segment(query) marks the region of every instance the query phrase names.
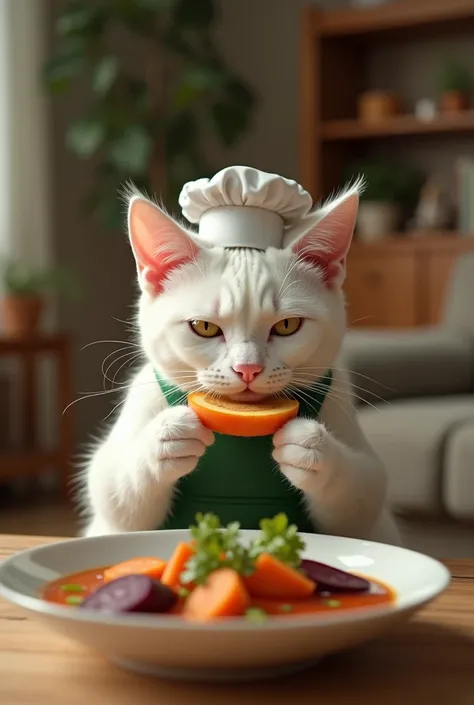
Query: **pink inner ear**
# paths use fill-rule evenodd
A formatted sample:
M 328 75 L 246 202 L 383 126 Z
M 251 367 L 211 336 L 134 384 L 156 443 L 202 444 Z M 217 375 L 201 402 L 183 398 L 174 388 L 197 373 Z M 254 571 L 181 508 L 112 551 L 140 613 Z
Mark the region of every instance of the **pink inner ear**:
M 326 252 L 319 252 L 309 250 L 300 255 L 302 259 L 320 270 L 322 274 L 324 283 L 329 286 L 334 279 L 338 277 L 340 273 L 344 270 L 345 264 L 345 253 L 338 256 L 338 253 Z M 305 250 L 304 242 L 303 240 L 301 248 L 295 248 L 295 254 L 300 254 L 301 250 Z
M 162 293 L 167 276 L 176 268 L 189 262 L 191 258 L 184 258 L 178 259 L 174 259 L 169 262 L 153 262 L 152 266 L 145 269 L 145 279 L 149 286 L 152 288 L 155 295 Z M 145 268 L 141 265 L 137 265 L 141 273 Z
M 192 260 L 198 254 L 198 247 L 179 225 L 152 203 L 142 198 L 131 202 L 129 214 L 129 231 L 132 248 L 136 259 L 139 273 L 145 272 L 145 280 L 155 294 L 159 294 L 163 289 L 166 278 L 176 268 Z
M 298 255 L 305 261 L 318 268 L 322 272 L 324 284 L 329 287 L 342 284 L 345 274 L 345 266 L 347 254 L 349 250 L 356 221 L 359 198 L 357 191 L 342 197 L 340 201 L 331 205 L 329 211 L 319 220 L 315 226 L 293 245 L 293 252 Z

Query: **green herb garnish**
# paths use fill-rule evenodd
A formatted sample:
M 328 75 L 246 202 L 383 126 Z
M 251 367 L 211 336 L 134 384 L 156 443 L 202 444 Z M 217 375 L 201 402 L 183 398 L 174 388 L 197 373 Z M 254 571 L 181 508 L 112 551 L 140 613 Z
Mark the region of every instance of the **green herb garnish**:
M 260 624 L 264 622 L 268 619 L 268 614 L 262 609 L 254 607 L 250 607 L 252 608 L 248 608 L 245 614 L 245 618 L 249 621 Z
M 81 604 L 84 600 L 84 598 L 76 595 L 71 595 L 66 598 L 66 603 L 69 605 L 74 605 L 76 606 Z
M 291 612 L 293 608 L 291 604 L 284 604 L 280 605 L 280 611 L 286 613 L 287 613 Z
M 227 527 L 222 527 L 219 519 L 216 515 L 209 513 L 204 515 L 200 514 L 196 515 L 196 524 L 190 527 L 191 536 L 195 544 L 195 553 L 187 562 L 185 571 L 181 575 L 181 581 L 185 584 L 191 583 L 202 584 L 206 582 L 208 576 L 217 569 L 225 567 L 231 568 L 242 575 L 249 575 L 253 570 L 253 562 L 249 555 L 248 548 L 240 544 L 240 525 L 236 522 L 228 524 Z
M 78 593 L 83 592 L 85 591 L 85 587 L 79 584 L 64 584 L 60 586 L 61 591 L 71 593 Z
M 296 525 L 288 523 L 288 519 L 285 514 L 281 513 L 270 519 L 263 519 L 260 523 L 261 535 L 252 542 L 250 549 L 251 556 L 256 557 L 262 553 L 266 553 L 270 554 L 284 563 L 294 568 L 298 568 L 301 562 L 301 554 L 305 547 L 304 543 L 298 535 Z
M 301 554 L 306 546 L 298 535 L 296 526 L 288 523 L 286 515 L 282 513 L 271 519 L 265 519 L 260 522 L 261 534 L 248 545 L 241 545 L 240 523 L 234 522 L 222 527 L 219 517 L 211 513 L 196 515 L 196 524 L 190 527 L 190 533 L 195 546 L 195 553 L 189 560 L 181 576 L 182 583 L 186 585 L 190 583 L 201 584 L 205 583 L 209 575 L 216 570 L 226 567 L 231 568 L 243 576 L 250 575 L 254 569 L 255 560 L 263 553 L 268 553 L 293 568 L 298 568 L 301 562 Z
M 341 606 L 341 602 L 338 600 L 333 599 L 329 599 L 324 601 L 324 604 L 329 607 L 333 608 L 337 608 Z
M 179 597 L 185 599 L 191 594 L 191 592 L 188 588 L 180 587 L 177 592 Z

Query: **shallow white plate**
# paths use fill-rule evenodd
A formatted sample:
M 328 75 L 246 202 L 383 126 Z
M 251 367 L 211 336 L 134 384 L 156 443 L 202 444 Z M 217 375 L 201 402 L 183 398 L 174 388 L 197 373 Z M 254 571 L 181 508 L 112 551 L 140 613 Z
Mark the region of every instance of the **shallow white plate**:
M 315 662 L 323 655 L 356 645 L 374 637 L 411 614 L 443 591 L 449 583 L 450 575 L 443 565 L 429 557 L 404 549 L 358 540 L 318 535 L 302 534 L 307 546 L 304 556 L 339 568 L 364 574 L 389 584 L 397 593 L 396 604 L 365 609 L 270 619 L 260 626 L 241 620 L 202 625 L 188 623 L 177 617 L 137 615 L 109 616 L 48 603 L 38 598 L 45 583 L 69 573 L 112 564 L 135 556 L 155 555 L 168 558 L 177 542 L 188 539 L 188 531 L 177 530 L 126 534 L 84 539 L 75 539 L 24 551 L 6 560 L 0 567 L 0 595 L 47 622 L 51 628 L 104 654 L 116 664 L 139 672 L 172 678 L 200 680 L 240 680 L 267 677 L 295 671 Z M 242 531 L 244 538 L 251 538 L 256 532 Z

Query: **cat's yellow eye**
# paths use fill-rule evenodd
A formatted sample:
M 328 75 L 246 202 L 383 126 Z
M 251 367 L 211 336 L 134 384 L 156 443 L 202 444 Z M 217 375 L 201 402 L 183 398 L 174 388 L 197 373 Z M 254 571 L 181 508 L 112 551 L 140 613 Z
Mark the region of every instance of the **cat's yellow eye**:
M 273 326 L 270 334 L 283 337 L 292 335 L 298 331 L 301 327 L 302 323 L 302 319 L 298 317 L 291 318 L 287 318 L 280 321 Z
M 205 338 L 213 338 L 222 335 L 222 331 L 216 324 L 206 321 L 198 320 L 190 321 L 190 326 L 193 331 L 199 336 Z

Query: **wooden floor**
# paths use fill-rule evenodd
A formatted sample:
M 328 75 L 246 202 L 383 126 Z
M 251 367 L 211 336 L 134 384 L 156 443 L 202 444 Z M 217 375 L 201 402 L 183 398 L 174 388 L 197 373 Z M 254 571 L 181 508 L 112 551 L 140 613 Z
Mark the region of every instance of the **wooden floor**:
M 16 496 L 8 494 L 0 499 L 0 534 L 17 534 L 40 535 L 69 537 L 77 535 L 79 523 L 72 506 L 67 504 L 57 496 L 46 493 L 42 494 Z

